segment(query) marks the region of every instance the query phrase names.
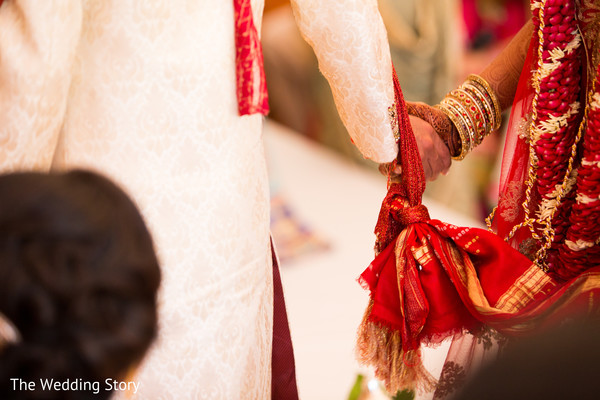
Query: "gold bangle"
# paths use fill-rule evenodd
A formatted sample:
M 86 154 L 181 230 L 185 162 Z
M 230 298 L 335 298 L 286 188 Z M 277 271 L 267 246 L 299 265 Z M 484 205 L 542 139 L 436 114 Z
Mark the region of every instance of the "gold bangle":
M 485 99 L 477 88 L 477 87 L 469 82 L 465 82 L 462 86 L 463 88 L 477 104 L 483 115 L 486 124 L 485 129 L 486 132 L 491 132 L 494 125 L 493 117 L 494 118 L 492 109 L 489 103 Z
M 468 109 L 464 107 L 462 103 L 451 96 L 448 96 L 444 101 L 449 111 L 453 112 L 456 118 L 459 119 L 462 123 L 463 128 L 468 139 L 468 146 L 467 148 L 468 152 L 472 151 L 475 146 L 474 146 L 476 134 L 476 130 L 474 125 L 474 121 L 471 116 Z
M 495 119 L 494 123 L 493 130 L 497 130 L 501 124 L 501 109 L 497 97 L 495 93 L 489 84 L 481 77 L 475 74 L 472 74 L 467 77 L 467 81 L 471 81 L 476 83 L 480 85 L 491 102 L 493 106 Z
M 472 74 L 468 76 L 467 80 L 456 89 L 450 91 L 436 107 L 443 111 L 453 124 L 458 132 L 461 142 L 461 151 L 459 155 L 453 158 L 457 160 L 463 160 L 468 153 L 482 142 L 485 137 L 500 127 L 501 123 L 501 111 L 496 95 L 488 83 L 480 76 Z
M 440 109 L 450 120 L 456 128 L 459 134 L 461 141 L 461 152 L 456 156 L 451 157 L 456 160 L 461 160 L 465 158 L 469 151 L 469 142 L 467 138 L 466 128 L 463 124 L 462 118 L 455 116 L 451 110 L 447 108 L 447 104 L 441 103 L 433 107 Z
M 464 114 L 464 117 L 469 119 L 471 128 L 473 130 L 474 138 L 474 146 L 478 145 L 486 134 L 486 125 L 484 115 L 484 110 L 480 108 L 478 104 L 462 86 L 457 89 L 451 91 L 449 96 L 455 99 L 457 102 L 456 106 L 460 108 Z

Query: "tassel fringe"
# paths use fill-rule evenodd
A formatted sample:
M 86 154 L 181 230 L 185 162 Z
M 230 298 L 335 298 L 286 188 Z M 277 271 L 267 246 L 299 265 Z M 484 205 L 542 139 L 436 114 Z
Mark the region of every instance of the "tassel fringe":
M 437 381 L 423 366 L 420 349 L 403 351 L 400 332 L 369 320 L 373 303 L 371 299 L 358 330 L 357 349 L 357 359 L 363 364 L 375 367 L 375 377 L 384 383 L 386 390 L 391 394 L 407 389 L 423 393 L 431 392 L 435 388 Z

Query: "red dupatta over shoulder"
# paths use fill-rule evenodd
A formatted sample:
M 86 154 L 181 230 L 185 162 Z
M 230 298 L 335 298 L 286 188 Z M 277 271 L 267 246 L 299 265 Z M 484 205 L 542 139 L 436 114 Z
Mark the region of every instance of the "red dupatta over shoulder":
M 236 75 L 238 107 L 240 115 L 248 115 L 256 113 L 266 115 L 269 111 L 267 88 L 263 65 L 263 60 L 262 49 L 258 33 L 254 23 L 250 0 L 234 0 L 235 28 L 236 66 Z

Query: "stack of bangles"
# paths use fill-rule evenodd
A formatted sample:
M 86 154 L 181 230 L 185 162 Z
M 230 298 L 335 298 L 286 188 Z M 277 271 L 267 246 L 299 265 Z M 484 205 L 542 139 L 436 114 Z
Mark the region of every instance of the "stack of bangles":
M 499 103 L 495 94 L 487 82 L 479 76 L 471 74 L 461 86 L 448 93 L 441 103 L 435 106 L 439 109 L 450 119 L 456 130 L 461 142 L 459 154 L 452 154 L 453 159 L 462 160 L 473 149 L 482 142 L 483 138 L 500 127 L 501 123 L 501 112 Z

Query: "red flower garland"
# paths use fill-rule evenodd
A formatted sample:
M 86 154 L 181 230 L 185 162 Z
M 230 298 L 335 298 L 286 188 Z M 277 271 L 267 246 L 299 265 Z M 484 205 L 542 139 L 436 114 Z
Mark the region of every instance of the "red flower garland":
M 587 124 L 583 144 L 583 155 L 581 165 L 578 170 L 577 183 L 577 195 L 576 202 L 573 206 L 569 220 L 570 226 L 566 235 L 566 241 L 560 248 L 559 256 L 563 267 L 556 273 L 565 280 L 578 275 L 592 265 L 600 265 L 600 248 L 598 244 L 600 237 L 600 181 L 600 91 L 596 91 L 600 86 L 600 65 L 596 71 L 596 80 L 594 86 L 594 94 L 589 100 L 590 106 L 587 118 Z
M 548 0 L 544 2 L 532 2 L 533 21 L 538 37 L 538 55 L 537 70 L 532 83 L 537 92 L 532 105 L 533 113 L 528 139 L 530 143 L 530 169 L 525 207 L 528 217 L 526 222 L 514 228 L 510 236 L 523 226 L 529 226 L 533 238 L 538 240 L 538 250 L 535 256 L 538 265 L 551 270 L 555 269 L 555 249 L 563 242 L 569 222 L 568 213 L 574 201 L 574 181 L 573 168 L 576 155 L 576 147 L 579 137 L 580 102 L 581 58 L 582 53 L 581 38 L 577 24 L 574 0 Z
M 523 223 L 514 227 L 509 238 L 520 228 L 528 226 L 537 244 L 536 262 L 539 266 L 552 272 L 560 279 L 567 280 L 576 276 L 589 267 L 600 263 L 600 249 L 598 245 L 600 234 L 600 226 L 593 222 L 600 220 L 600 161 L 598 153 L 600 149 L 600 94 L 587 97 L 585 110 L 580 105 L 582 78 L 582 63 L 585 54 L 574 0 L 548 0 L 532 2 L 533 23 L 537 34 L 538 57 L 537 66 L 532 85 L 537 92 L 532 104 L 532 122 L 529 130 L 530 168 L 524 207 L 527 217 Z M 591 79 L 596 79 L 599 74 L 595 74 Z

